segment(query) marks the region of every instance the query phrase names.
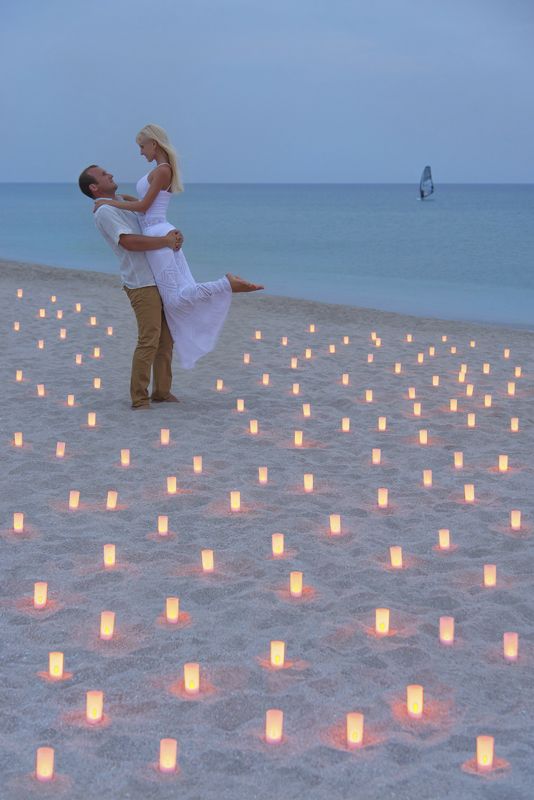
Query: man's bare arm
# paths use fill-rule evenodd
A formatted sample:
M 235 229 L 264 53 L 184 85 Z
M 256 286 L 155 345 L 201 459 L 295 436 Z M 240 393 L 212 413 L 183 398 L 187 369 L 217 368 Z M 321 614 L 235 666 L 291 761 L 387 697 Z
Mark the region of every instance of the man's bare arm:
M 125 249 L 129 251 L 138 252 L 150 251 L 168 247 L 174 250 L 179 250 L 183 242 L 183 236 L 178 230 L 172 230 L 167 235 L 160 237 L 156 237 L 133 234 L 122 234 L 119 238 L 119 244 Z

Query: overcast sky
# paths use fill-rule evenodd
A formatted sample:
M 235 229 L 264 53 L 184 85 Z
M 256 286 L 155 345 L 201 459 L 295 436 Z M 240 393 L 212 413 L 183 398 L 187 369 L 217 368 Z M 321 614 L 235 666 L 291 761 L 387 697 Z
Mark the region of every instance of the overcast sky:
M 1 181 L 73 181 L 85 165 L 95 162 L 110 169 L 121 182 L 143 175 L 147 163 L 139 158 L 134 136 L 145 123 L 156 122 L 167 129 L 180 155 L 185 182 L 413 182 L 425 164 L 431 163 L 436 181 L 534 181 L 534 0 L 141 0 L 2 0 L 0 37 Z

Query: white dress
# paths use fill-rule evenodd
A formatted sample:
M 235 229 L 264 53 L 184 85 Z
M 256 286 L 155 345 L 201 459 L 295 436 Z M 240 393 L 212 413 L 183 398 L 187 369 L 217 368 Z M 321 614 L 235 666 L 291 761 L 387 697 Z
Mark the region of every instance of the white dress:
M 164 312 L 174 343 L 174 348 L 184 369 L 192 368 L 200 357 L 213 350 L 229 310 L 232 294 L 228 279 L 224 277 L 215 281 L 197 283 L 191 273 L 182 249 L 175 251 L 169 248 L 164 248 L 145 252 L 163 302 Z M 137 213 L 143 235 L 151 236 L 163 236 L 175 228 L 166 218 L 167 210 L 172 194 L 161 190 L 146 213 Z M 150 185 L 146 174 L 136 183 L 137 196 L 142 200 Z

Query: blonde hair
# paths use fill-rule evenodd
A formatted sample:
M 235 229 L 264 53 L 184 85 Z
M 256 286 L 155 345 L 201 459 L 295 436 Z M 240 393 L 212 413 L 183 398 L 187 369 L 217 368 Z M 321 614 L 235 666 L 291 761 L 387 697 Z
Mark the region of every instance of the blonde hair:
M 165 130 L 159 126 L 154 124 L 148 124 L 137 134 L 136 141 L 139 145 L 144 139 L 154 140 L 166 153 L 172 172 L 172 182 L 169 190 L 174 193 L 178 193 L 183 191 L 183 187 L 180 174 L 177 155 L 175 150 L 171 143 Z

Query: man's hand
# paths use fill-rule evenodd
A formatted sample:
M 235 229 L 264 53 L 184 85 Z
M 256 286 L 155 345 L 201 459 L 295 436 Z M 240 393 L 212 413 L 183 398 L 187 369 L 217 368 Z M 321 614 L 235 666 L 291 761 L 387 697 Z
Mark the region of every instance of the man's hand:
M 176 251 L 180 249 L 183 243 L 184 238 L 181 232 L 177 230 L 172 230 L 167 234 L 165 238 L 167 242 L 167 246 Z

